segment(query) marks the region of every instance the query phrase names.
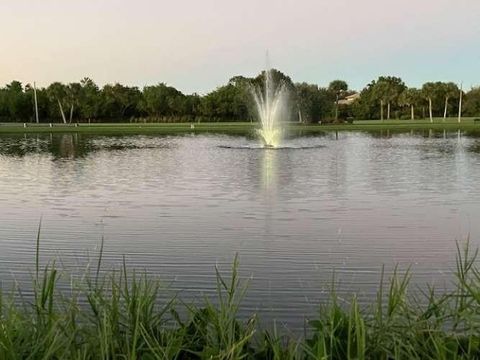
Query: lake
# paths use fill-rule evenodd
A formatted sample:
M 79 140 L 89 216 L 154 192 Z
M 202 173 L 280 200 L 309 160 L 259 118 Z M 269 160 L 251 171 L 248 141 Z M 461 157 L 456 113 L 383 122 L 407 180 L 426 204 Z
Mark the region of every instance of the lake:
M 293 138 L 285 141 L 282 149 L 260 149 L 255 139 L 222 135 L 148 136 L 26 135 L 0 135 L 0 277 L 4 287 L 10 286 L 13 278 L 21 284 L 28 282 L 34 269 L 36 236 L 41 216 L 41 263 L 57 258 L 65 268 L 75 271 L 96 260 L 100 243 L 104 237 L 104 270 L 120 266 L 124 255 L 128 266 L 159 276 L 172 291 L 177 291 L 184 300 L 211 294 L 215 291 L 215 265 L 227 273 L 236 252 L 239 257 L 242 277 L 250 279 L 249 290 L 244 302 L 244 312 L 258 311 L 264 319 L 274 318 L 295 326 L 302 324 L 303 318 L 317 311 L 319 302 L 324 301 L 335 277 L 337 293 L 346 298 L 355 291 L 365 305 L 375 294 L 383 264 L 388 276 L 397 263 L 403 270 L 411 265 L 415 284 L 421 287 L 428 282 L 448 287 L 455 260 L 456 241 L 470 237 L 473 246 L 479 246 L 480 224 L 476 218 L 480 210 L 480 138 L 460 133 L 434 133 L 428 132 L 390 134 L 355 132 L 326 133 L 322 136 Z

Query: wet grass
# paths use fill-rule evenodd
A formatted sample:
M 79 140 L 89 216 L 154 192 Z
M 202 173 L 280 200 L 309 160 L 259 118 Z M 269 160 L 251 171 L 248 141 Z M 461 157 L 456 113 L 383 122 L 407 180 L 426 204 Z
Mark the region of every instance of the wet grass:
M 161 283 L 143 274 L 128 270 L 125 264 L 117 271 L 102 276 L 102 249 L 94 267 L 86 270 L 84 275 L 72 283 L 68 293 L 59 291 L 58 282 L 67 275 L 58 270 L 54 261 L 41 269 L 39 263 L 40 242 L 38 237 L 35 272 L 32 276 L 33 297 L 29 300 L 13 292 L 3 293 L 0 297 L 0 359 L 338 359 L 478 359 L 480 355 L 480 270 L 476 263 L 478 252 L 472 252 L 468 246 L 458 248 L 455 275 L 455 286 L 452 291 L 438 293 L 431 287 L 422 292 L 410 292 L 410 273 L 395 271 L 389 279 L 382 278 L 379 284 L 376 300 L 369 306 L 362 308 L 354 295 L 346 307 L 332 290 L 329 302 L 319 307 L 318 316 L 307 323 L 304 336 L 285 335 L 272 326 L 273 330 L 262 330 L 254 313 L 247 319 L 239 316 L 242 299 L 249 285 L 238 276 L 238 259 L 233 262 L 231 272 L 226 276 L 216 270 L 216 295 L 214 299 L 205 298 L 201 304 L 186 304 L 177 299 L 163 300 Z
M 214 122 L 210 123 L 147 123 L 143 124 L 137 123 L 109 123 L 87 124 L 82 123 L 78 126 L 71 124 L 55 124 L 51 127 L 47 124 L 29 124 L 25 127 L 18 123 L 6 123 L 0 124 L 0 134 L 29 133 L 76 133 L 106 135 L 131 135 L 140 134 L 163 135 L 192 133 L 196 134 L 209 133 L 218 133 L 236 135 L 253 135 L 259 124 L 248 122 Z M 480 131 L 480 122 L 475 123 L 474 118 L 464 118 L 460 124 L 455 118 L 450 118 L 445 121 L 439 118 L 435 118 L 433 123 L 426 119 L 412 121 L 408 120 L 358 120 L 350 124 L 301 124 L 291 123 L 287 125 L 287 131 L 293 135 L 322 133 L 328 131 L 380 131 L 384 130 L 393 131 L 424 130 L 442 131 L 440 130 L 453 131 L 459 130 L 466 131 Z

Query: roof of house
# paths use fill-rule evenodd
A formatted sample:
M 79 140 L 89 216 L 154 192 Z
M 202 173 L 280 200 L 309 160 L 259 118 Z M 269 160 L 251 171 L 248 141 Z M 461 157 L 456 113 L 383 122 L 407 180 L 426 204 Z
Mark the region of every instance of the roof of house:
M 360 93 L 356 93 L 349 95 L 345 97 L 345 98 L 338 101 L 338 104 L 341 105 L 349 105 L 353 103 L 354 101 L 360 97 Z

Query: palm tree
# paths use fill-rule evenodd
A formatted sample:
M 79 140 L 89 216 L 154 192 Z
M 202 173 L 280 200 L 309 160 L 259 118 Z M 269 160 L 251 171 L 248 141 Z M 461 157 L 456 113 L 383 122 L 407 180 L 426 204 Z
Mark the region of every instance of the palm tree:
M 445 100 L 444 112 L 443 121 L 445 121 L 447 116 L 448 102 L 450 98 L 456 97 L 459 93 L 459 89 L 457 85 L 451 82 L 447 83 L 443 83 L 443 89 Z
M 410 106 L 411 117 L 411 121 L 415 119 L 415 111 L 414 107 L 418 104 L 421 96 L 421 91 L 415 88 L 406 88 L 402 93 L 399 98 L 399 101 L 400 105 L 405 106 Z
M 422 87 L 422 96 L 428 101 L 429 107 L 429 114 L 430 122 L 433 123 L 432 102 L 432 100 L 436 95 L 438 87 L 436 83 L 430 82 L 426 82 Z
M 374 98 L 378 99 L 380 103 L 380 118 L 383 123 L 384 120 L 384 110 L 385 94 L 387 90 L 387 86 L 386 82 L 382 81 L 379 80 L 374 86 L 373 88 L 373 92 Z
M 67 91 L 66 86 L 58 82 L 54 82 L 47 88 L 47 92 L 49 99 L 53 102 L 57 102 L 62 119 L 65 124 L 67 123 L 66 118 L 64 111 L 62 102 L 64 102 L 67 97 Z
M 373 92 L 375 97 L 380 100 L 380 107 L 381 119 L 383 122 L 383 107 L 386 102 L 387 105 L 387 119 L 390 119 L 391 111 L 391 107 L 392 103 L 396 103 L 400 95 L 406 87 L 402 80 L 399 77 L 383 76 L 378 78 L 378 80 L 374 86 Z
M 81 84 L 79 83 L 70 83 L 67 88 L 67 100 L 70 107 L 69 123 L 73 122 L 72 121 L 74 111 L 75 107 L 79 107 L 80 102 L 79 100 L 81 96 L 82 88 Z
M 460 85 L 459 94 L 459 99 L 458 116 L 458 123 L 462 122 L 461 121 L 462 111 L 462 105 L 463 91 L 463 84 Z
M 328 91 L 334 94 L 335 94 L 335 120 L 338 120 L 338 103 L 340 95 L 344 92 L 348 90 L 348 85 L 345 81 L 341 80 L 335 80 L 331 82 L 330 83 L 328 87 Z

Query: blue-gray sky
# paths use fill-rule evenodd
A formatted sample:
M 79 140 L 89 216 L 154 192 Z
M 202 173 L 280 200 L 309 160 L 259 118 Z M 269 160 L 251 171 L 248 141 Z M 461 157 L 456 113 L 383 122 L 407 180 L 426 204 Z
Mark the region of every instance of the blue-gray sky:
M 480 0 L 184 0 L 2 0 L 0 4 L 0 85 L 15 79 L 47 85 L 53 81 L 72 82 L 88 75 L 100 85 L 116 82 L 137 86 L 165 82 L 185 92 L 205 93 L 224 83 L 234 75 L 256 75 L 265 65 L 265 49 L 269 50 L 272 65 L 290 75 L 295 82 L 303 81 L 325 85 L 331 80 L 339 78 L 347 81 L 352 88 L 359 89 L 379 75 L 400 75 L 409 86 L 418 86 L 429 80 L 446 80 L 463 83 L 466 88 L 480 83 Z

